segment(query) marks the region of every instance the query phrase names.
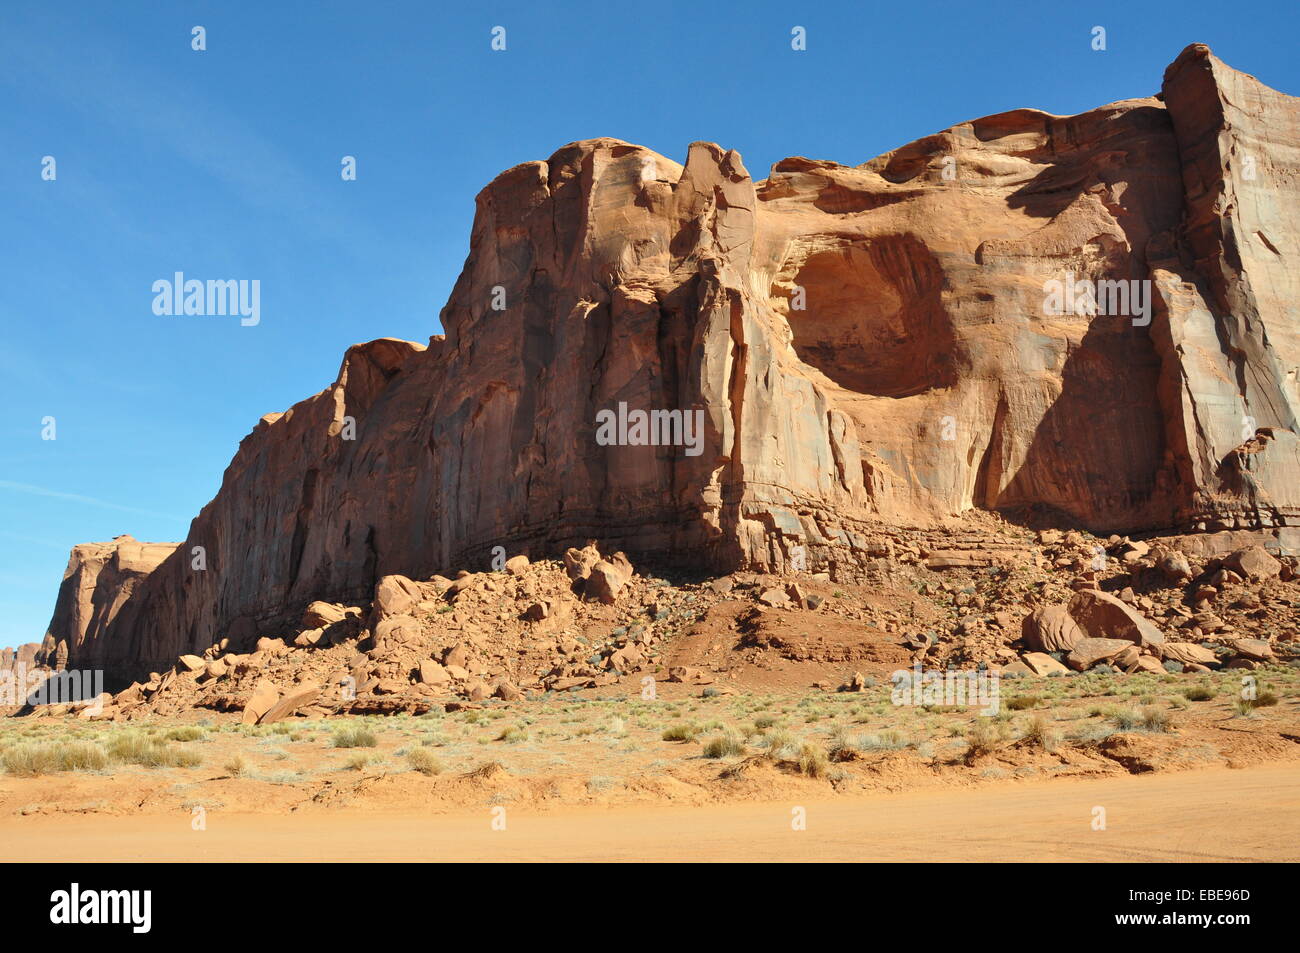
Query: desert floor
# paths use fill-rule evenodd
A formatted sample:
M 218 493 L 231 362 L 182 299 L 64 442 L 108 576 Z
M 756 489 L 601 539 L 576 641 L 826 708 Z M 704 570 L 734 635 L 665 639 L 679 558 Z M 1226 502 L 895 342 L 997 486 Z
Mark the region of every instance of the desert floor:
M 1300 860 L 1300 673 L 1280 666 L 1260 674 L 1256 703 L 1242 704 L 1240 672 L 1179 676 L 1097 674 L 1004 680 L 999 714 L 987 716 L 967 707 L 893 705 L 887 683 L 856 692 L 732 692 L 665 685 L 665 696 L 646 701 L 625 686 L 421 715 L 303 718 L 259 726 L 241 724 L 238 715 L 206 712 L 120 724 L 66 718 L 4 719 L 0 729 L 0 851 L 7 860 L 925 860 Z
M 743 803 L 683 808 L 589 807 L 541 813 L 527 809 L 507 813 L 505 830 L 493 830 L 489 810 L 438 815 L 386 814 L 352 811 L 296 815 L 235 814 L 210 817 L 206 830 L 193 831 L 188 816 L 160 815 L 5 818 L 0 824 L 6 859 L 21 861 L 731 861 L 1297 861 L 1300 853 L 1300 762 L 1235 769 L 1216 768 L 1165 775 L 1000 784 L 980 789 L 884 794 L 830 801 Z M 792 830 L 792 810 L 805 810 L 806 829 Z M 1094 810 L 1107 808 L 1105 830 L 1093 830 Z

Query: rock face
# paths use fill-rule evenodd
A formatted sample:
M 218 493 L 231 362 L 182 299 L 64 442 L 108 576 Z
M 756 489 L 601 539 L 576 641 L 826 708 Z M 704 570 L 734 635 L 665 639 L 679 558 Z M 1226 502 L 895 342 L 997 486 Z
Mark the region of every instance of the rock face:
M 421 578 L 462 565 L 488 570 L 494 547 L 535 557 L 600 539 L 602 548 L 705 564 L 715 569 L 849 566 L 871 554 L 870 529 L 880 521 L 923 526 L 972 508 L 1049 513 L 1098 531 L 1269 529 L 1300 519 L 1300 325 L 1294 264 L 1300 254 L 1300 105 L 1192 46 L 1167 71 L 1161 96 L 1124 101 L 1066 118 L 1025 108 L 961 124 L 855 167 L 802 158 L 784 159 L 756 184 L 736 151 L 692 143 L 684 165 L 613 138 L 582 141 L 502 173 L 479 194 L 468 259 L 428 347 L 385 338 L 350 348 L 331 387 L 254 427 L 179 549 L 130 586 L 66 584 L 50 632 L 68 643 L 72 663 L 145 668 L 321 599 L 365 599 L 385 574 Z M 1061 305 L 1052 288 L 1084 280 L 1133 281 L 1098 294 L 1106 314 Z
M 106 543 L 85 543 L 73 547 L 54 610 L 44 641 L 37 654 L 37 662 L 59 669 L 66 667 L 70 661 L 88 667 L 94 666 L 99 659 L 93 647 L 132 597 L 138 587 L 178 546 L 174 543 L 143 543 L 126 534 Z

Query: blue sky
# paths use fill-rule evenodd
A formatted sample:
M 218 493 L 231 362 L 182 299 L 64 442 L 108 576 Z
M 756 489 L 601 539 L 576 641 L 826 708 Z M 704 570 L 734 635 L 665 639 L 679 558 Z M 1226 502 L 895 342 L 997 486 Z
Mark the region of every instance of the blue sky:
M 739 150 L 756 179 L 783 156 L 802 155 L 854 164 L 963 120 L 1024 105 L 1066 114 L 1157 91 L 1164 68 L 1189 42 L 1206 42 L 1226 61 L 1291 94 L 1300 93 L 1296 3 L 950 3 L 498 3 L 453 5 L 407 2 L 62 3 L 6 0 L 0 12 L 0 205 L 6 212 L 0 304 L 0 370 L 7 392 L 0 423 L 0 646 L 41 639 L 72 544 L 128 533 L 145 540 L 182 540 L 193 515 L 213 496 L 238 442 L 259 419 L 327 386 L 347 345 L 385 335 L 426 341 L 465 257 L 476 192 L 500 171 L 581 138 L 614 135 L 683 161 L 689 141 L 705 138 Z M 179 270 L 192 277 L 260 279 L 261 323 L 242 328 L 237 317 L 157 317 L 150 286 Z M 357 181 L 339 178 L 343 155 L 357 157 Z M 794 25 L 807 28 L 807 51 L 789 49 Z M 1108 29 L 1105 53 L 1089 48 L 1094 25 Z M 491 29 L 506 27 L 506 52 L 490 50 Z M 207 50 L 190 49 L 194 25 L 207 28 Z M 57 180 L 41 180 L 42 156 L 57 161 Z M 56 418 L 56 440 L 40 439 L 45 416 Z

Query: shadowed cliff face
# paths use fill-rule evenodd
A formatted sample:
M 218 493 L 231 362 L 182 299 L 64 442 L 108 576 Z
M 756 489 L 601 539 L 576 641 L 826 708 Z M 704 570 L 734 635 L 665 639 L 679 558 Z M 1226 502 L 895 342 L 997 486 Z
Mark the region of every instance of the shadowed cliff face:
M 962 124 L 856 167 L 788 158 L 755 185 L 737 153 L 693 143 L 684 165 L 616 139 L 587 140 L 504 172 L 479 194 L 469 256 L 428 348 L 386 338 L 349 349 L 335 384 L 281 414 L 268 415 L 241 444 L 217 496 L 196 518 L 185 541 L 122 600 L 109 576 L 91 602 L 102 606 L 69 641 L 76 663 L 135 669 L 257 630 L 258 624 L 317 597 L 366 598 L 379 575 L 488 567 L 494 547 L 537 555 L 594 538 L 609 546 L 714 567 L 785 567 L 794 546 L 804 546 L 811 565 L 851 567 L 872 549 L 873 526 L 930 524 L 970 509 L 1041 510 L 1098 531 L 1274 526 L 1300 519 L 1296 409 L 1300 338 L 1296 281 L 1300 106 L 1192 46 L 1169 68 L 1161 97 L 1120 102 L 1071 118 L 1024 109 Z M 699 414 L 698 454 L 676 445 L 598 443 L 597 414 L 620 407 Z M 1098 314 L 1049 304 L 1050 283 L 1116 281 Z M 51 640 L 68 639 L 68 612 L 56 608 Z

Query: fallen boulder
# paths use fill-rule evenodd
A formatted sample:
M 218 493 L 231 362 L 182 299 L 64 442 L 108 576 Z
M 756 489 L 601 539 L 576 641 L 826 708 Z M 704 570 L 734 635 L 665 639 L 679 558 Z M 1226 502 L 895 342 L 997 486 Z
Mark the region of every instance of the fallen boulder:
M 334 604 L 322 601 L 315 601 L 308 605 L 303 614 L 301 622 L 304 629 L 323 629 L 344 619 L 346 615 L 342 607 Z
M 1044 606 L 1034 610 L 1026 616 L 1022 622 L 1022 638 L 1027 646 L 1039 653 L 1062 652 L 1069 652 L 1085 635 L 1065 606 Z
M 1050 655 L 1042 652 L 1029 652 L 1022 657 L 1023 662 L 1034 674 L 1042 676 L 1058 673 L 1067 673 L 1069 669 Z
M 377 624 L 385 618 L 406 613 L 422 600 L 423 596 L 417 584 L 405 576 L 394 574 L 382 577 L 376 585 L 373 603 L 372 624 Z
M 1124 639 L 1097 638 L 1087 637 L 1078 641 L 1066 659 L 1068 666 L 1077 671 L 1084 671 L 1099 663 L 1113 659 L 1126 649 L 1132 647 L 1133 643 Z
M 279 702 L 280 692 L 273 684 L 265 680 L 258 681 L 243 708 L 242 724 L 253 724 L 258 723 L 262 716 L 272 709 Z
M 1099 590 L 1091 589 L 1077 590 L 1069 603 L 1068 610 L 1070 615 L 1088 637 L 1095 639 L 1123 639 L 1142 647 L 1157 645 L 1164 641 L 1164 636 L 1158 628 L 1136 610 L 1117 598 Z
M 1161 659 L 1171 659 L 1185 664 L 1218 665 L 1219 661 L 1218 657 L 1213 651 L 1195 643 L 1170 643 L 1166 642 L 1158 647 Z
M 310 704 L 318 698 L 321 692 L 321 687 L 314 683 L 308 682 L 291 688 L 287 693 L 258 719 L 257 724 L 270 724 L 284 719 L 294 714 L 298 709 Z
M 1279 576 L 1283 565 L 1260 545 L 1234 551 L 1223 560 L 1226 568 L 1251 581 L 1260 581 Z
M 607 604 L 615 603 L 620 592 L 632 577 L 633 573 L 632 564 L 622 552 L 616 554 L 608 560 L 601 560 L 591 567 L 587 577 L 584 592 L 585 598 L 594 600 Z

